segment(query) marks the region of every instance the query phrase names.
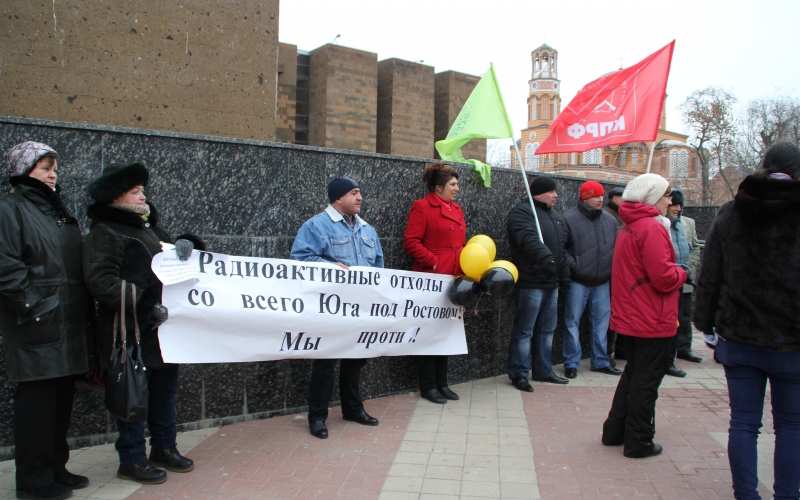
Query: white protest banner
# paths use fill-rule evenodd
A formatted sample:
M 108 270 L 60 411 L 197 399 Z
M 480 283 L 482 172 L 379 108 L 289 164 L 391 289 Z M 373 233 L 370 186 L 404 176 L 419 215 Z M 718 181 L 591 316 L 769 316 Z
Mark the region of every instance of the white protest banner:
M 163 361 L 170 363 L 200 363 L 245 362 L 297 358 L 361 358 L 408 355 L 454 355 L 467 353 L 462 308 L 449 302 L 447 291 L 454 280 L 452 276 L 368 267 L 351 267 L 348 271 L 333 264 L 235 256 L 195 251 L 187 262 L 197 271 L 196 279 L 163 286 L 162 303 L 169 311 L 169 320 L 158 328 Z M 173 263 L 163 258 L 153 260 L 153 268 Z

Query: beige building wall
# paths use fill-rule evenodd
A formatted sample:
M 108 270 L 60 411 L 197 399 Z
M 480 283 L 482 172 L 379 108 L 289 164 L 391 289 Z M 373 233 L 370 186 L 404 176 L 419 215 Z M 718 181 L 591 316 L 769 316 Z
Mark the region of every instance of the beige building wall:
M 75 0 L 3 0 L 0 9 L 0 114 L 24 117 L 275 141 L 275 116 L 277 84 L 279 0 L 182 1 L 130 0 L 83 1 Z
M 434 137 L 435 141 L 442 140 L 446 138 L 452 125 L 472 91 L 480 80 L 480 77 L 452 71 L 446 71 L 435 74 L 435 116 Z M 485 161 L 486 157 L 486 139 L 474 139 L 461 149 L 464 158 Z M 435 157 L 439 158 L 438 152 Z
M 378 62 L 377 148 L 377 153 L 381 153 L 424 158 L 433 158 L 434 118 L 434 67 L 394 58 Z
M 327 44 L 310 52 L 309 132 L 309 145 L 370 152 L 376 152 L 377 97 L 378 77 L 377 54 L 332 44 Z

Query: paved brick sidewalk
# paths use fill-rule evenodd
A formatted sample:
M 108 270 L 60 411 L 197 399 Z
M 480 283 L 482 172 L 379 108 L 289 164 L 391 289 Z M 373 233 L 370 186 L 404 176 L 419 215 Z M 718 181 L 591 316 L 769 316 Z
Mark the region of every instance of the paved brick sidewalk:
M 608 413 L 618 377 L 590 372 L 586 360 L 581 366 L 578 377 L 565 386 L 536 383 L 534 394 L 517 392 L 504 376 L 454 386 L 462 400 L 438 406 L 418 398 L 416 394 L 388 397 L 364 402 L 368 412 L 382 421 L 378 427 L 366 427 L 342 421 L 339 407 L 332 409 L 328 421 L 330 439 L 319 440 L 309 435 L 305 413 L 180 434 L 178 447 L 197 463 L 195 471 L 187 474 L 170 473 L 167 484 L 147 487 L 114 478 L 118 461 L 112 445 L 72 451 L 69 469 L 91 477 L 90 488 L 75 491 L 75 498 L 110 499 L 327 499 L 434 500 L 484 498 L 543 499 L 701 499 L 733 498 L 726 448 L 729 413 L 723 368 L 711 360 L 711 351 L 697 341 L 694 350 L 706 359 L 702 363 L 676 362 L 689 375 L 684 379 L 665 377 L 657 404 L 656 441 L 665 447 L 662 456 L 638 460 L 623 458 L 622 447 L 605 447 L 600 443 L 602 424 Z M 773 434 L 768 397 L 760 442 L 759 489 L 765 499 L 771 498 Z M 13 462 L 0 463 L 0 498 L 14 498 Z

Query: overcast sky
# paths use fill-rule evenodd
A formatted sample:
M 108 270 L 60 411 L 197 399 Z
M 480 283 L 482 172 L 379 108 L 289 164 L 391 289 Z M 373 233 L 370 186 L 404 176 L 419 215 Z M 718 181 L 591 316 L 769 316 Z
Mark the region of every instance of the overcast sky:
M 800 57 L 796 32 L 800 18 L 800 0 L 674 0 L 659 2 L 636 0 L 581 0 L 537 1 L 505 0 L 476 1 L 406 0 L 394 3 L 375 0 L 283 0 L 280 5 L 280 40 L 310 51 L 333 40 L 339 34 L 338 44 L 377 53 L 379 60 L 395 57 L 434 66 L 436 72 L 452 70 L 481 76 L 493 61 L 516 136 L 526 125 L 527 83 L 531 76 L 531 51 L 544 42 L 558 50 L 558 67 L 564 105 L 587 83 L 620 66 L 630 66 L 675 39 L 676 44 L 667 91 L 668 130 L 686 132 L 677 107 L 692 91 L 714 85 L 733 91 L 741 103 L 775 94 L 778 87 L 789 95 L 800 96 Z

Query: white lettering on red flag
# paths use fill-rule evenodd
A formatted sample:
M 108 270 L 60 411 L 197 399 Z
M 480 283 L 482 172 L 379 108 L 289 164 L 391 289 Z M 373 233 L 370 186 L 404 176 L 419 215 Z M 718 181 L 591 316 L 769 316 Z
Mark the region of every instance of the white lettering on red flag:
M 551 134 L 537 149 L 536 154 L 588 151 L 599 147 L 637 141 L 651 141 L 655 140 L 660 121 L 674 45 L 674 41 L 633 66 L 602 77 L 584 86 L 550 126 Z

